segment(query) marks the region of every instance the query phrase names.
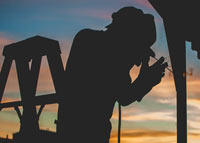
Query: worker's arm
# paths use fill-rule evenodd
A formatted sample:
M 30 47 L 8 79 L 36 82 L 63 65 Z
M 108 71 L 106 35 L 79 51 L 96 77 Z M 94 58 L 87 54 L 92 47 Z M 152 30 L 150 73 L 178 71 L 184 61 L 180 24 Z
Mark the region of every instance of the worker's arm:
M 118 97 L 118 99 L 117 99 L 120 104 L 124 106 L 128 105 L 135 101 L 141 101 L 144 96 L 156 85 L 160 83 L 161 80 L 164 75 L 165 68 L 168 66 L 167 63 L 162 63 L 164 62 L 164 58 L 160 58 L 156 63 L 149 67 L 149 66 L 144 67 L 144 65 L 142 65 L 139 75 L 136 80 L 132 83 L 130 81 L 130 77 L 128 74 L 127 78 L 127 82 L 123 88 L 122 91 L 123 91 Z

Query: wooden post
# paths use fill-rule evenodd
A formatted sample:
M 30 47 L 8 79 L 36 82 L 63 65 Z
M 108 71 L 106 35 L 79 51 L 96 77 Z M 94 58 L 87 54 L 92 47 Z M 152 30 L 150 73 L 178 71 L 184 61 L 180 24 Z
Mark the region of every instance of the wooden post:
M 2 99 L 2 98 L 5 88 L 5 86 L 7 82 L 8 77 L 12 63 L 12 59 L 8 57 L 5 57 L 5 59 L 3 63 L 1 72 L 0 73 L 0 104 Z
M 177 143 L 187 143 L 187 101 L 186 82 L 186 53 L 185 40 L 180 36 L 180 32 L 182 32 L 178 29 L 178 25 L 173 24 L 175 23 L 170 23 L 166 21 L 164 23 L 165 26 L 167 39 L 170 56 L 172 66 L 174 77 L 176 87 L 177 95 Z
M 17 59 L 15 60 L 16 62 L 17 72 L 19 84 L 21 96 L 23 103 L 24 103 L 23 108 L 23 113 L 22 118 L 23 122 L 21 122 L 21 125 L 20 132 L 27 133 L 27 131 L 32 134 L 37 133 L 35 132 L 39 131 L 39 126 L 37 116 L 36 108 L 33 102 L 34 100 L 35 95 L 34 93 L 36 89 L 35 84 L 32 79 L 34 79 L 30 76 L 32 75 L 29 69 L 28 61 L 26 61 L 23 59 Z

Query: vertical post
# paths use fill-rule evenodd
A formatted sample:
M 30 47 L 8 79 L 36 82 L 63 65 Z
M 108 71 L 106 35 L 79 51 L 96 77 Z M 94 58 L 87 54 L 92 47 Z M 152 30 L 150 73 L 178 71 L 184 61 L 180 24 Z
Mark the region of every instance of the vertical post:
M 15 111 L 16 111 L 20 121 L 21 124 L 22 122 L 22 115 L 20 111 L 18 106 L 14 106 Z
M 5 88 L 5 86 L 7 82 L 8 77 L 12 63 L 12 59 L 8 57 L 5 57 L 2 67 L 2 69 L 0 73 L 0 104 L 2 99 L 2 98 Z
M 63 87 L 62 89 L 64 82 L 63 84 L 64 79 L 63 81 L 64 77 L 64 69 L 62 61 L 61 56 L 60 54 L 55 53 L 53 54 L 48 54 L 47 57 L 48 62 L 50 69 L 50 70 L 52 77 L 53 81 L 56 92 L 56 94 L 57 92 L 59 97 L 60 95 L 61 94 L 62 94 Z
M 34 83 L 31 76 L 33 76 L 32 75 L 29 69 L 28 61 L 22 58 L 23 59 L 16 59 L 16 64 L 18 79 L 21 96 L 23 104 L 23 110 L 22 121 L 20 129 L 20 132 L 22 132 L 26 134 L 35 134 L 39 129 L 39 124 L 38 124 L 36 108 L 33 102 L 34 101 L 35 91 Z
M 32 85 L 33 95 L 37 94 L 36 93 L 37 86 L 38 82 L 38 80 L 40 69 L 42 57 L 40 56 L 36 57 L 35 56 L 32 60 L 31 69 L 30 68 L 31 72 L 30 75 L 32 79 L 32 83 L 33 81 Z
M 175 25 L 177 24 L 171 22 L 167 22 L 171 20 L 168 19 L 168 21 L 164 21 L 169 51 L 172 65 L 175 83 L 176 87 L 177 95 L 177 143 L 187 143 L 187 102 L 186 83 L 186 54 L 185 41 L 183 37 L 181 35 L 181 30 L 179 29 L 179 25 Z
M 42 112 L 42 111 L 45 106 L 45 104 L 41 105 L 39 110 L 37 114 L 38 118 L 38 121 L 40 116 Z
M 61 109 L 62 105 L 61 105 L 62 100 L 62 96 L 65 96 L 62 94 L 65 94 L 63 89 L 64 89 L 65 84 L 64 83 L 64 77 L 65 79 L 64 73 L 64 69 L 62 61 L 61 56 L 60 54 L 56 54 L 52 55 L 48 54 L 50 55 L 47 55 L 48 62 L 49 64 L 50 70 L 52 77 L 54 85 L 58 98 L 59 107 L 58 112 L 58 121 L 56 125 L 57 125 L 57 133 L 60 134 L 60 128 L 62 128 L 62 126 L 59 126 L 64 122 L 62 118 L 60 118 L 60 114 L 61 115 L 63 114 L 63 110 Z

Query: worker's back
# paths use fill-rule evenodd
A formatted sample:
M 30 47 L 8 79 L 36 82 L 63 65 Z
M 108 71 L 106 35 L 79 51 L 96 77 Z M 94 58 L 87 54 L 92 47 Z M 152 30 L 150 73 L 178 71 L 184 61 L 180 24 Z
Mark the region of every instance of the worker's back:
M 62 132 L 61 134 L 67 139 L 72 137 L 74 142 L 88 142 L 86 143 L 95 142 L 108 142 L 110 132 L 111 128 L 111 124 L 109 120 L 111 118 L 114 105 L 116 98 L 115 89 L 117 89 L 117 85 L 114 85 L 116 79 L 114 77 L 113 71 L 111 62 L 112 57 L 109 57 L 109 43 L 105 42 L 106 38 L 103 31 L 83 30 L 77 34 L 74 40 L 66 67 L 66 92 L 61 101 L 59 109 L 59 119 L 58 132 Z

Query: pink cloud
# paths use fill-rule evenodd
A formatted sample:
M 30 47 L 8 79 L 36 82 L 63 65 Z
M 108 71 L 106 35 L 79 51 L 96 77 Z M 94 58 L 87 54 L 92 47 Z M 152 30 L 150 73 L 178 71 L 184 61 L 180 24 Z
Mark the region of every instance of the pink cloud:
M 12 40 L 8 38 L 1 36 L 0 37 L 0 46 L 4 46 L 10 43 L 12 43 Z
M 111 18 L 111 13 L 110 13 L 106 11 L 100 10 L 96 10 L 90 9 L 92 10 L 87 10 L 83 11 L 83 14 L 86 14 L 92 17 L 97 18 L 108 20 L 112 19 Z
M 1 36 L 3 35 L 0 31 L 0 58 L 1 56 L 2 51 L 4 47 L 4 46 L 9 44 L 13 42 L 14 40 L 5 36 Z
M 108 20 L 111 20 L 111 16 L 112 12 L 106 11 L 102 9 L 101 10 L 99 9 L 71 9 L 66 12 L 69 13 L 82 16 L 87 16 L 93 18 Z

